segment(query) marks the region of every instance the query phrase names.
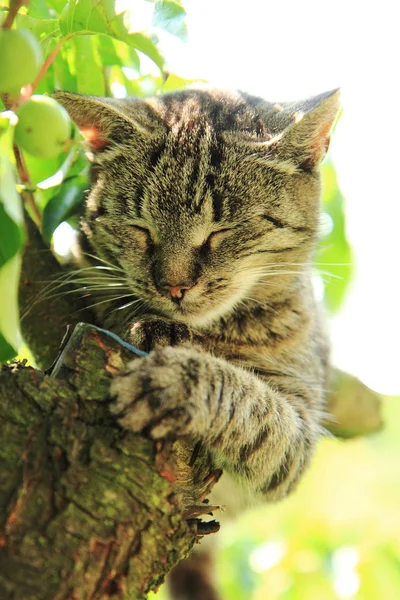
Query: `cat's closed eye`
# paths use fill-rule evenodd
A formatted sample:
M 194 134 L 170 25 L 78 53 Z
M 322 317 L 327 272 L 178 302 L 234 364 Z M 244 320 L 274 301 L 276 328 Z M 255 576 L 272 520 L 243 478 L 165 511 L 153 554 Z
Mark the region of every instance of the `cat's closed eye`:
M 204 245 L 208 245 L 211 249 L 213 249 L 217 248 L 221 241 L 233 233 L 233 228 L 223 228 L 225 229 L 220 229 L 211 233 L 206 240 L 204 244 Z
M 144 242 L 148 244 L 153 244 L 154 240 L 151 232 L 147 227 L 140 225 L 138 225 L 134 224 L 136 225 L 131 225 L 131 226 L 133 230 L 136 235 L 136 237 L 140 239 L 140 241 Z

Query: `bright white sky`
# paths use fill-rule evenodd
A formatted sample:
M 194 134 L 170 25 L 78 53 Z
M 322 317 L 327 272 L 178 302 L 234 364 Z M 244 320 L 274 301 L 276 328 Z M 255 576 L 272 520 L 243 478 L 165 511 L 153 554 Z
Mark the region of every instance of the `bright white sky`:
M 355 281 L 344 308 L 332 324 L 335 364 L 359 376 L 369 386 L 383 393 L 400 395 L 400 279 L 399 272 L 400 250 L 400 198 L 398 178 L 400 170 L 399 76 L 400 64 L 399 5 L 393 0 L 371 2 L 367 0 L 274 0 L 185 0 L 189 38 L 185 45 L 167 36 L 164 47 L 172 72 L 188 78 L 204 78 L 219 87 L 238 88 L 276 101 L 300 98 L 341 86 L 344 112 L 334 135 L 332 151 L 341 187 L 346 199 L 348 237 L 354 249 L 357 271 Z M 119 1 L 135 11 L 136 0 Z

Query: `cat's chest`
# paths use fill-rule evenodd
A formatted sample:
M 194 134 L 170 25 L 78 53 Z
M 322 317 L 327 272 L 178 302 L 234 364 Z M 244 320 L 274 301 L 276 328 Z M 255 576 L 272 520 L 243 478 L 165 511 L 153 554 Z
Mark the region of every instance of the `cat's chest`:
M 248 314 L 237 313 L 228 320 L 222 320 L 213 326 L 206 336 L 216 352 L 221 353 L 226 357 L 230 354 L 252 355 L 256 353 L 265 354 L 279 354 L 279 352 L 301 344 L 309 334 L 312 327 L 312 315 L 302 307 L 289 305 L 277 310 L 264 311 L 255 309 Z

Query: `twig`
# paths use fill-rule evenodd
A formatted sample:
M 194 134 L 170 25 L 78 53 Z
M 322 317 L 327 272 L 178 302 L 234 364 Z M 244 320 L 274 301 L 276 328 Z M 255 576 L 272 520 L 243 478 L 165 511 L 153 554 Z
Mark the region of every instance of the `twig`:
M 10 29 L 12 26 L 18 12 L 21 7 L 29 3 L 29 0 L 14 0 L 14 2 L 12 2 L 6 17 L 1 27 L 3 29 Z
M 45 74 L 57 55 L 61 48 L 64 44 L 69 38 L 69 36 L 66 36 L 57 44 L 49 55 L 44 62 L 38 74 L 31 87 L 31 93 L 33 93 L 36 88 Z
M 14 153 L 16 160 L 17 169 L 19 177 L 21 183 L 30 187 L 32 186 L 30 178 L 22 152 L 18 146 L 14 146 Z M 25 204 L 31 211 L 35 221 L 39 228 L 40 227 L 42 218 L 40 211 L 35 201 L 34 194 L 29 189 L 25 189 L 21 194 Z

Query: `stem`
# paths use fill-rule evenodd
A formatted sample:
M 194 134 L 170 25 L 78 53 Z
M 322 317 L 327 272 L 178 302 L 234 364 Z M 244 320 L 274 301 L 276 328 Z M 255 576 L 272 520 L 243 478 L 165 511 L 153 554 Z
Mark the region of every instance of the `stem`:
M 32 85 L 31 93 L 33 93 L 36 88 L 52 63 L 63 45 L 69 38 L 69 36 L 66 36 L 58 43 L 46 59 L 43 64 L 35 80 Z
M 16 160 L 17 169 L 21 184 L 32 186 L 30 178 L 23 155 L 19 147 L 14 146 L 14 153 Z M 40 227 L 42 218 L 39 209 L 36 204 L 32 191 L 25 190 L 21 192 L 24 203 L 31 211 L 36 224 Z
M 10 29 L 12 26 L 18 12 L 20 8 L 24 5 L 28 4 L 29 0 L 14 0 L 14 2 L 12 2 L 6 17 L 1 27 L 3 29 Z

